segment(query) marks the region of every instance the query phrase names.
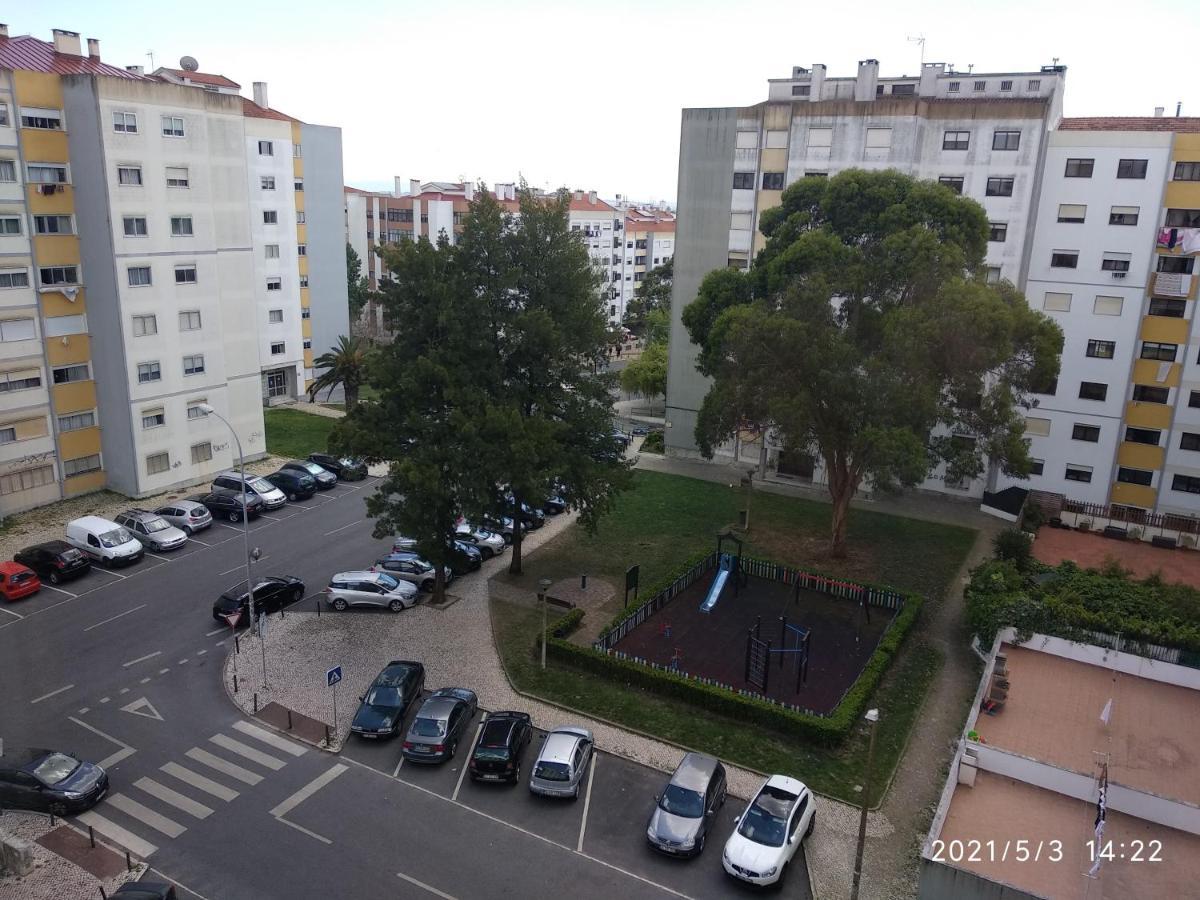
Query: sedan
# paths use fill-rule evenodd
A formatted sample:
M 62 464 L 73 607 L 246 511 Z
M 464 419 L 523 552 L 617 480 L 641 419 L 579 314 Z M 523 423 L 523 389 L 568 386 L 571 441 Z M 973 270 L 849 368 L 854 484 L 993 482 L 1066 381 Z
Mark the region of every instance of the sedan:
M 472 543 L 460 540 L 455 540 L 450 550 L 450 567 L 455 576 L 461 576 L 477 570 L 481 568 L 483 557 L 481 549 Z
M 725 803 L 727 787 L 725 769 L 715 757 L 690 751 L 682 760 L 672 775 L 662 793 L 656 796 L 654 809 L 647 824 L 646 837 L 650 846 L 667 854 L 678 856 L 695 856 L 703 851 L 708 831 L 716 812 Z
M 153 511 L 190 537 L 196 532 L 209 528 L 213 521 L 211 513 L 203 504 L 194 500 L 176 500 Z
M 402 747 L 403 757 L 412 762 L 439 763 L 452 758 L 477 709 L 477 697 L 473 691 L 463 688 L 444 688 L 436 691 L 424 701 L 409 729 Z
M 339 480 L 346 481 L 352 481 L 361 480 L 367 477 L 367 464 L 362 460 L 349 457 L 338 457 L 323 453 L 311 453 L 308 459 L 336 475 Z
M 520 519 L 523 529 L 528 531 L 541 528 L 545 523 L 545 513 L 539 509 L 535 509 L 526 503 L 522 502 L 519 509 L 519 515 L 511 497 L 505 500 L 505 513 L 509 516 Z
M 550 797 L 566 797 L 573 800 L 578 798 L 582 782 L 594 750 L 594 741 L 591 731 L 580 727 L 567 726 L 553 730 L 546 735 L 534 765 L 529 782 L 529 789 L 532 793 Z
M 317 482 L 312 475 L 300 472 L 293 469 L 282 469 L 265 477 L 267 481 L 284 493 L 288 501 L 294 502 L 312 497 L 317 489 Z
M 254 585 L 254 604 L 256 613 L 268 613 L 275 612 L 303 598 L 305 591 L 305 585 L 300 579 L 290 576 L 266 576 L 256 581 Z M 249 607 L 249 595 L 246 588 L 246 582 L 242 581 L 225 592 L 214 602 L 212 610 L 213 618 L 219 622 L 226 623 L 224 616 L 240 611 L 245 616 Z
M 456 532 L 458 540 L 472 543 L 479 548 L 485 561 L 503 552 L 507 546 L 503 536 L 487 529 L 476 527 L 463 521 L 457 527 Z
M 108 789 L 108 776 L 100 766 L 81 761 L 69 754 L 43 749 L 21 749 L 7 748 L 0 758 L 0 808 L 39 811 L 61 816 L 70 813 L 81 812 L 93 806 L 103 798 Z
M 35 594 L 40 590 L 41 582 L 33 570 L 17 562 L 6 561 L 0 563 L 0 595 L 7 601 L 14 601 Z
M 395 552 L 378 560 L 372 568 L 372 572 L 384 572 L 396 578 L 416 585 L 423 591 L 430 592 L 434 589 L 436 573 L 433 565 L 411 552 Z M 444 584 L 449 585 L 455 576 L 451 567 L 444 567 Z
M 280 470 L 294 471 L 312 476 L 315 481 L 318 490 L 327 490 L 336 485 L 338 479 L 336 475 L 315 462 L 307 461 L 292 460 L 283 464 Z
M 724 871 L 738 880 L 761 886 L 775 884 L 784 877 L 784 872 L 805 838 L 811 834 L 815 825 L 815 800 L 810 790 L 801 781 L 782 775 L 771 775 L 737 820 L 737 827 L 726 843 L 722 857 Z
M 52 540 L 24 548 L 14 555 L 14 561 L 31 569 L 42 579 L 54 585 L 87 573 L 91 567 L 91 561 L 83 552 L 60 540 Z
M 174 885 L 156 882 L 137 881 L 124 883 L 117 890 L 107 895 L 114 900 L 178 900 L 178 895 Z
M 379 673 L 365 694 L 360 698 L 360 705 L 351 723 L 351 732 L 363 738 L 393 737 L 399 732 L 408 709 L 424 689 L 425 666 L 419 662 L 393 660 Z
M 146 548 L 151 550 L 166 551 L 184 546 L 188 539 L 188 535 L 157 514 L 141 509 L 131 509 L 117 515 L 114 521 L 123 526 Z
M 400 580 L 388 572 L 366 571 L 350 571 L 336 574 L 324 591 L 328 605 L 341 612 L 352 606 L 368 606 L 388 608 L 395 613 L 416 605 L 418 588 L 409 582 Z
M 484 721 L 468 764 L 468 770 L 472 778 L 479 781 L 505 781 L 513 783 L 519 782 L 521 771 L 521 754 L 531 739 L 533 730 L 529 714 L 522 712 L 504 711 L 489 714 Z
M 514 524 L 513 519 L 508 516 L 500 516 L 496 517 L 485 517 L 482 521 L 483 526 L 492 532 L 499 535 L 507 546 L 511 545 L 513 540 Z
M 558 515 L 564 512 L 567 508 L 567 502 L 560 496 L 552 494 L 543 501 L 542 508 L 543 512 L 550 515 Z
M 246 508 L 243 510 L 241 493 L 230 489 L 222 488 L 208 493 L 187 498 L 188 500 L 200 503 L 206 507 L 214 517 L 222 517 L 231 522 L 241 522 L 247 513 L 252 520 L 262 513 L 265 503 L 254 494 L 246 494 Z

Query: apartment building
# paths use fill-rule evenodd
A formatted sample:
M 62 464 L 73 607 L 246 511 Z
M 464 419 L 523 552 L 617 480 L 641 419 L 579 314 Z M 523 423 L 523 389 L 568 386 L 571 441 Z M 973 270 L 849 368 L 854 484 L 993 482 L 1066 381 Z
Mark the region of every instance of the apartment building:
M 662 206 L 639 205 L 622 203 L 618 197 L 617 207 L 622 214 L 623 240 L 614 242 L 612 280 L 609 314 L 610 321 L 617 323 L 623 321 L 628 303 L 633 300 L 640 285 L 648 272 L 671 261 L 674 255 L 676 218 L 673 212 Z

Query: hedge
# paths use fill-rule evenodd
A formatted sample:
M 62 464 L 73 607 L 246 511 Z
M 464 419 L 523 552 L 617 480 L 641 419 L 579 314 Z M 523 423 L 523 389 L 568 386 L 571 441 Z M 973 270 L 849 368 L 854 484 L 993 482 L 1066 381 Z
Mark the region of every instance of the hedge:
M 638 601 L 637 605 L 620 610 L 601 633 L 606 633 L 619 625 L 626 619 L 634 615 L 640 607 L 671 586 L 689 570 L 713 554 L 716 550 L 709 549 L 692 554 L 667 574 L 652 584 L 650 588 L 643 590 L 639 585 L 638 596 L 647 598 Z

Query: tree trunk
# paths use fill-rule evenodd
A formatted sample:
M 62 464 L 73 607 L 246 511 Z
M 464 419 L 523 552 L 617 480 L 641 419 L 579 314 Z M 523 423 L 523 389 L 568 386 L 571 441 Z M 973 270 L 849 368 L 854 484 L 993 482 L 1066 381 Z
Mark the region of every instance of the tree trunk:
M 441 565 L 435 565 L 435 572 L 434 589 L 432 593 L 431 601 L 435 604 L 444 604 L 445 600 L 445 590 L 446 586 L 445 579 L 445 567 Z
M 359 389 L 357 385 L 345 384 L 345 397 L 346 413 L 352 412 L 358 402 Z
M 831 481 L 830 490 L 832 501 L 831 543 L 831 555 L 835 558 L 845 558 L 847 553 L 846 544 L 846 531 L 850 502 L 855 490 L 844 486 L 840 491 L 835 491 Z
M 512 575 L 523 575 L 522 561 L 523 526 L 519 516 L 513 516 L 513 537 L 511 551 L 510 565 L 508 571 Z

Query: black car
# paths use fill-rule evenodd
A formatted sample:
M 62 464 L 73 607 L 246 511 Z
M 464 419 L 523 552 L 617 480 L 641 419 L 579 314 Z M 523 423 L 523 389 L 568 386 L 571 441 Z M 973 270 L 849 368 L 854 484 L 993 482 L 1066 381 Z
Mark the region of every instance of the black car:
M 400 730 L 409 707 L 420 695 L 424 688 L 425 672 L 422 662 L 393 660 L 379 673 L 367 691 L 360 699 L 360 705 L 351 724 L 351 732 L 364 738 L 394 737 Z
M 335 486 L 338 479 L 336 475 L 315 462 L 309 461 L 291 460 L 281 465 L 281 470 L 294 471 L 312 476 L 315 481 L 318 490 L 327 490 Z
M 568 506 L 566 502 L 560 495 L 552 494 L 543 501 L 542 508 L 543 512 L 550 515 L 558 515 L 564 512 Z
M 338 457 L 322 453 L 311 453 L 308 459 L 336 475 L 339 480 L 346 481 L 363 480 L 367 475 L 367 464 L 360 459 L 356 459 L 345 457 Z
M 545 523 L 545 513 L 540 509 L 535 509 L 523 501 L 520 505 L 519 513 L 512 497 L 508 497 L 505 501 L 504 512 L 506 516 L 517 518 L 521 521 L 522 527 L 525 531 L 540 529 Z
M 206 507 L 215 518 L 224 518 L 231 522 L 239 522 L 243 520 L 242 492 L 226 488 L 218 488 L 207 494 L 200 494 L 185 498 L 191 501 L 200 503 Z M 246 493 L 246 507 L 251 520 L 262 514 L 264 503 L 261 498 L 254 494 Z
M 282 468 L 278 471 L 266 476 L 266 480 L 284 493 L 290 502 L 311 498 L 316 492 L 318 483 L 312 475 L 291 469 Z
M 31 569 L 43 580 L 55 584 L 81 576 L 90 570 L 91 562 L 87 555 L 61 540 L 52 540 L 24 548 L 14 555 L 14 561 Z
M 468 770 L 473 780 L 518 782 L 521 774 L 520 758 L 524 749 L 530 742 L 533 730 L 529 714 L 515 711 L 493 712 L 486 717 L 468 764 Z
M 68 754 L 44 749 L 18 749 L 6 747 L 0 759 L 0 809 L 20 809 L 45 812 L 58 815 L 85 811 L 105 797 L 109 785 L 108 776 L 102 768 L 92 763 L 83 762 Z
M 268 576 L 258 578 L 254 584 L 255 613 L 268 612 L 275 612 L 303 598 L 305 591 L 305 585 L 300 579 L 289 576 Z M 227 625 L 224 616 L 240 610 L 243 614 L 238 624 L 248 624 L 246 613 L 248 609 L 249 598 L 244 580 L 223 593 L 213 604 L 213 619 Z
M 457 576 L 464 575 L 481 568 L 483 557 L 482 551 L 475 544 L 465 541 L 456 539 L 450 549 L 449 558 L 449 564 L 452 572 Z
M 123 900 L 177 900 L 178 895 L 173 885 L 163 883 L 138 881 L 140 882 L 127 882 L 107 896 Z

